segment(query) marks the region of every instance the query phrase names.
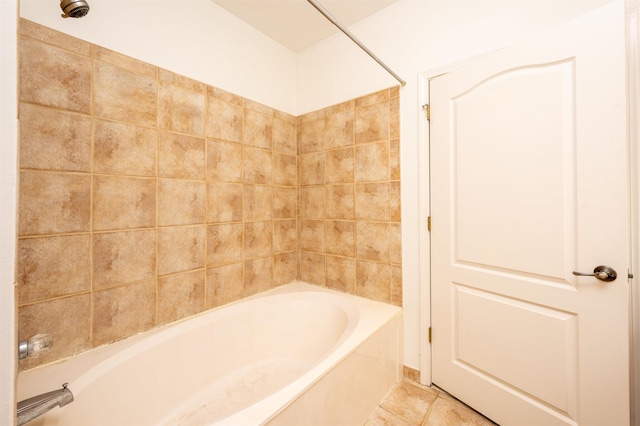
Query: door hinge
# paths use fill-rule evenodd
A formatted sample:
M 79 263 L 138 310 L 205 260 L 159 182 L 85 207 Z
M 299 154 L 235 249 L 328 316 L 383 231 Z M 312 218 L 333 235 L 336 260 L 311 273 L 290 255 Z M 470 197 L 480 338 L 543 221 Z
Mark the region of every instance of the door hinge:
M 430 344 L 432 341 L 432 329 L 433 328 L 429 327 L 428 332 L 428 340 Z
M 427 120 L 430 120 L 430 106 L 429 104 L 425 104 L 424 106 L 423 104 L 423 110 L 424 108 L 426 112 L 426 116 Z
M 427 222 L 428 227 L 428 231 L 431 232 L 431 218 L 429 215 Z

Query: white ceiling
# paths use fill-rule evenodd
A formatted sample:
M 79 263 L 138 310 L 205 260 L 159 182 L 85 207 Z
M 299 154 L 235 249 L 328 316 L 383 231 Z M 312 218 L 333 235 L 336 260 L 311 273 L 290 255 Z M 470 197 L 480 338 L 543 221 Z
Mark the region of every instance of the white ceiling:
M 328 20 L 306 0 L 211 0 L 247 23 L 294 52 L 299 52 L 340 30 Z M 398 0 L 317 0 L 338 22 L 347 27 L 392 4 Z

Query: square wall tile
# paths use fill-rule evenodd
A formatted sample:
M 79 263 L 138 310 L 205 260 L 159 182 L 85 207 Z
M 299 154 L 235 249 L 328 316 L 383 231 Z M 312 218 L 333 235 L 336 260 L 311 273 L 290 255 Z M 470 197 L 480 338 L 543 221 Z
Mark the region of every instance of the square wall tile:
M 314 253 L 305 251 L 300 251 L 299 279 L 321 286 L 325 286 L 326 282 L 326 273 L 325 254 Z
M 244 127 L 243 133 L 245 145 L 268 149 L 272 149 L 273 143 L 273 114 L 268 115 L 245 108 Z
M 22 171 L 20 175 L 19 198 L 18 235 L 30 235 L 78 232 L 86 232 L 90 231 L 91 187 L 90 175 L 84 174 L 38 172 Z
M 94 104 L 93 111 L 96 116 L 108 119 L 150 127 L 155 127 L 157 118 L 157 93 L 156 80 L 100 61 L 94 61 Z
M 356 260 L 352 258 L 346 257 L 331 256 L 327 255 L 326 258 L 326 286 L 329 288 L 351 294 L 355 294 L 356 280 Z
M 207 140 L 206 178 L 209 181 L 238 182 L 242 182 L 244 174 L 243 157 L 243 145 L 236 143 L 226 142 L 215 140 Z
M 390 217 L 389 185 L 386 181 L 379 183 L 374 183 L 356 184 L 355 188 L 356 200 L 356 219 L 361 220 L 373 220 L 388 221 Z
M 275 152 L 273 154 L 273 184 L 278 185 L 296 187 L 297 185 L 297 158 L 295 155 L 283 154 Z
M 365 144 L 356 146 L 355 151 L 355 181 L 357 182 L 388 181 L 390 173 L 389 160 L 389 145 L 387 141 Z
M 87 114 L 91 113 L 91 58 L 26 37 L 20 37 L 19 42 L 19 94 L 21 102 L 26 102 Z
M 347 109 L 349 110 L 336 112 L 331 114 L 327 113 L 326 120 L 326 129 L 324 137 L 324 141 L 325 149 L 329 149 L 354 145 L 354 109 Z
M 244 259 L 252 259 L 260 257 L 269 256 L 272 254 L 273 227 L 273 222 L 269 221 L 265 221 L 261 222 L 246 222 L 244 225 Z
M 91 239 L 90 234 L 84 234 L 18 239 L 17 261 L 18 304 L 23 304 L 91 290 L 91 278 L 90 274 L 91 264 L 90 249 Z
M 294 251 L 292 252 L 276 254 L 273 258 L 273 285 L 276 286 L 287 284 L 296 280 L 298 275 L 298 265 L 297 261 L 298 257 L 298 253 Z
M 205 266 L 206 229 L 204 225 L 196 226 L 179 226 L 163 227 L 158 229 L 158 275 L 163 275 L 202 268 Z
M 360 260 L 356 262 L 356 295 L 383 302 L 390 303 L 390 298 L 391 267 L 389 264 Z
M 300 185 L 309 185 L 324 184 L 325 155 L 323 151 L 318 153 L 313 153 L 300 155 L 299 161 L 300 167 Z
M 156 223 L 156 179 L 115 176 L 94 175 L 93 214 L 93 230 L 111 230 L 155 227 Z
M 272 163 L 272 156 L 271 151 L 267 150 L 247 147 L 244 148 L 244 183 L 263 184 L 272 184 L 272 172 L 273 168 Z
M 269 185 L 251 185 L 245 184 L 243 194 L 244 204 L 243 208 L 245 221 L 252 221 L 271 220 L 273 217 L 273 187 Z
M 327 253 L 335 255 L 350 257 L 355 258 L 355 222 L 351 221 L 345 221 L 325 220 L 326 246 Z
M 206 212 L 206 219 L 208 223 L 217 222 L 237 222 L 242 220 L 243 216 L 243 185 L 231 183 L 207 183 L 207 194 L 206 199 L 207 203 Z
M 343 183 L 354 183 L 354 168 L 355 164 L 354 147 L 349 148 L 345 148 L 330 150 L 326 151 L 325 168 L 325 182 L 328 184 Z
M 401 222 L 401 189 L 399 181 L 390 181 L 389 184 L 389 198 L 390 208 L 389 217 L 391 221 L 397 222 Z
M 356 109 L 355 128 L 355 140 L 356 144 L 386 140 L 389 139 L 389 104 L 387 100 L 386 102 L 378 103 L 361 107 Z
M 223 224 L 211 225 L 207 227 L 207 253 L 206 260 L 207 266 L 212 266 L 239 261 L 243 259 L 243 251 L 244 229 L 241 223 L 228 223 Z
M 197 224 L 204 223 L 205 219 L 206 184 L 202 181 L 190 181 L 174 179 L 158 179 L 158 224 L 161 226 L 178 225 Z
M 389 223 L 389 255 L 391 263 L 398 264 L 402 263 L 402 231 L 400 223 Z
M 205 95 L 204 90 L 198 92 L 176 85 L 161 80 L 158 90 L 158 127 L 161 129 L 196 136 L 204 136 L 204 117 Z
M 155 129 L 101 120 L 95 120 L 94 139 L 94 173 L 117 174 L 156 177 L 156 167 L 157 133 Z
M 342 220 L 354 219 L 355 202 L 354 195 L 354 184 L 344 184 L 342 185 L 325 185 L 325 213 L 327 218 L 332 219 L 344 219 Z
M 373 222 L 359 221 L 356 226 L 357 252 L 357 258 L 390 263 L 390 224 L 381 222 Z
M 399 181 L 401 176 L 400 173 L 400 139 L 391 139 L 389 147 L 389 160 L 390 176 L 390 180 Z
M 199 270 L 158 278 L 158 324 L 164 324 L 194 315 L 204 310 L 205 304 L 205 269 L 199 269 Z
M 21 361 L 19 366 L 21 370 L 29 369 L 41 364 L 57 360 L 91 348 L 90 331 L 91 295 L 87 293 L 49 300 L 39 303 L 18 307 L 18 329 L 21 338 L 27 339 L 37 334 L 50 334 L 54 340 L 54 344 L 51 350 L 40 357 L 32 357 Z
M 325 188 L 322 186 L 314 186 L 310 187 L 302 187 L 299 189 L 300 193 L 300 201 L 299 214 L 301 218 L 316 218 L 320 219 L 325 217 Z
M 273 242 L 273 249 L 274 253 L 280 253 L 294 251 L 298 249 L 298 239 L 297 220 L 293 219 L 289 220 L 274 220 L 273 225 L 274 225 Z
M 297 196 L 298 192 L 296 187 L 273 187 L 273 218 L 284 219 L 288 218 L 295 219 L 297 215 Z
M 224 141 L 242 142 L 243 138 L 243 108 L 241 105 L 233 104 L 211 96 L 207 96 L 207 110 L 205 118 L 205 137 L 212 138 Z
M 219 306 L 241 299 L 244 295 L 244 262 L 239 262 L 206 269 L 206 305 L 207 309 Z M 242 286 L 237 284 L 242 282 Z
M 304 251 L 323 253 L 325 252 L 325 229 L 324 220 L 314 220 L 302 219 L 300 222 L 300 249 Z
M 156 308 L 156 284 L 155 279 L 104 290 L 93 292 L 93 345 L 97 346 L 118 340 L 152 328 L 155 324 Z
M 299 122 L 299 154 L 305 154 L 315 152 L 320 152 L 324 150 L 324 142 L 325 122 L 324 111 L 320 111 L 319 113 L 312 113 L 313 115 L 302 116 Z
M 249 260 L 244 262 L 244 298 L 260 292 L 273 288 L 273 258 L 270 256 Z
M 145 280 L 154 278 L 156 274 L 156 229 L 140 230 L 103 233 L 94 233 L 92 247 L 93 253 L 93 289 L 101 289 L 130 282 Z
M 274 151 L 291 155 L 297 155 L 298 150 L 297 141 L 297 126 L 295 118 L 284 119 L 277 117 L 274 118 L 273 145 Z
M 389 118 L 390 122 L 389 133 L 390 138 L 394 138 L 396 139 L 400 137 L 400 100 L 399 95 L 395 97 L 391 97 L 390 101 L 389 112 L 390 117 Z
M 199 180 L 205 179 L 205 140 L 202 138 L 174 133 L 162 131 L 158 133 L 158 177 Z
M 20 168 L 25 169 L 34 169 L 58 171 L 90 172 L 91 158 L 91 116 L 83 115 L 22 103 L 20 107 Z

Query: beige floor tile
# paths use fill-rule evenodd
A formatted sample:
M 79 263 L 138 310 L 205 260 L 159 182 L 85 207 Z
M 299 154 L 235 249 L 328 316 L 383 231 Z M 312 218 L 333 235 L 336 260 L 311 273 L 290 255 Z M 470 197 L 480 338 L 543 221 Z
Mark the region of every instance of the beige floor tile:
M 429 391 L 413 385 L 406 381 L 402 381 L 395 387 L 380 405 L 383 408 L 401 417 L 406 420 L 411 424 L 420 425 L 424 419 L 430 406 L 436 399 L 436 395 Z
M 446 398 L 438 397 L 422 426 L 494 426 L 495 424 L 470 408 L 450 398 Z
M 435 386 L 431 387 L 422 385 L 408 380 L 403 380 L 394 388 L 380 404 L 365 424 L 367 426 L 496 426 L 496 424 L 440 389 Z
M 380 407 L 378 407 L 367 421 L 364 426 L 413 426 L 413 424 L 408 422 L 399 416 L 388 411 Z

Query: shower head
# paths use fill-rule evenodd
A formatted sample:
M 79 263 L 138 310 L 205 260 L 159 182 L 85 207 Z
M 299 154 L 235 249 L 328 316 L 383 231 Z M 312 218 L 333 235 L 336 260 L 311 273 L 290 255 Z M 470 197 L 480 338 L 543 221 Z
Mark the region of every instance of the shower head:
M 60 6 L 63 12 L 62 17 L 65 18 L 71 17 L 76 18 L 80 18 L 84 16 L 89 12 L 90 8 L 87 2 L 82 0 L 60 0 Z

